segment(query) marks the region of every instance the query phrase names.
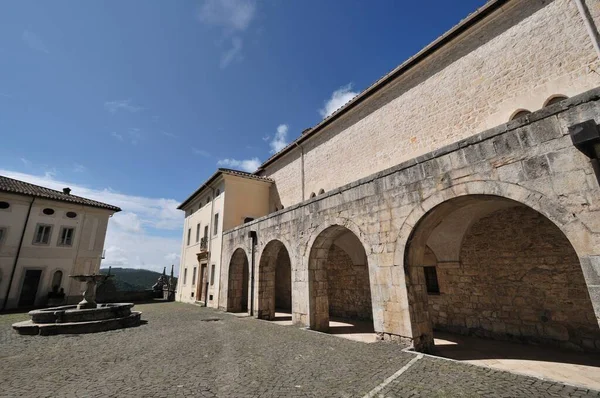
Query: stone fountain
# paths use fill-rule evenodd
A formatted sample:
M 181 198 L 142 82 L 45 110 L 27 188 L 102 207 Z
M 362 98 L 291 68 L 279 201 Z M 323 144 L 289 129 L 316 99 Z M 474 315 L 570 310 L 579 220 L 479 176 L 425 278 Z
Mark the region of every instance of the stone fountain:
M 103 282 L 112 276 L 109 269 L 108 275 L 99 274 L 77 275 L 69 275 L 74 279 L 87 284 L 83 295 L 83 300 L 76 305 L 67 305 L 30 311 L 31 320 L 13 324 L 12 326 L 19 334 L 36 335 L 74 334 L 98 332 L 140 325 L 141 311 L 131 311 L 134 303 L 120 303 L 100 304 L 96 303 L 96 287 L 99 282 Z

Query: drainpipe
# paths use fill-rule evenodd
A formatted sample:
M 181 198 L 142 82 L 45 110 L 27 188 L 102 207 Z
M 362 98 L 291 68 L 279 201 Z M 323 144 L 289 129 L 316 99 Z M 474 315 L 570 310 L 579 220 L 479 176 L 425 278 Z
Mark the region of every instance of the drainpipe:
M 302 196 L 301 201 L 304 201 L 305 197 L 305 186 L 304 165 L 304 154 L 303 147 L 297 142 L 295 142 L 295 145 L 300 148 L 301 152 L 301 192 Z
M 255 273 L 255 248 L 257 241 L 257 231 L 249 231 L 248 236 L 251 240 L 251 271 L 250 294 L 250 315 L 253 316 L 254 304 L 254 295 Z
M 598 37 L 598 33 L 596 29 L 592 18 L 587 7 L 582 0 L 575 0 L 576 5 L 586 27 L 586 29 L 599 58 L 600 60 L 600 42 Z
M 82 238 L 83 238 L 83 232 L 85 224 L 86 216 L 87 215 L 86 210 L 82 205 L 81 210 L 83 214 L 81 225 L 79 229 L 79 233 L 76 250 L 72 270 L 73 274 L 77 273 L 75 270 L 77 266 L 77 262 L 79 254 L 79 250 Z M 70 292 L 73 280 L 68 282 L 68 289 L 66 293 L 66 300 L 68 304 L 68 299 L 70 295 Z M 109 218 L 113 216 L 110 214 Z M 108 227 L 108 221 L 107 223 L 107 229 Z M 99 260 L 101 263 L 101 258 Z M 101 267 L 99 265 L 98 269 Z M 100 256 L 102 256 L 102 252 Z M 94 244 L 95 246 L 95 241 Z
M 18 263 L 19 258 L 23 243 L 31 212 L 33 204 L 35 200 L 35 196 L 30 203 L 26 218 L 25 223 L 21 237 L 13 266 L 10 277 L 5 297 L 2 305 L 2 309 L 0 311 L 4 311 L 6 307 L 14 277 Z

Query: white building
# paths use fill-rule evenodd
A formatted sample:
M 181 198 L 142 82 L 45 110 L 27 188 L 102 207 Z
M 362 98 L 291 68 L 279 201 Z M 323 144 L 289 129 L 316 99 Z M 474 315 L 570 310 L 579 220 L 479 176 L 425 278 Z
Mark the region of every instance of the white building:
M 0 176 L 0 310 L 22 307 L 23 308 L 46 305 L 49 292 L 54 289 L 59 292 L 63 289 L 65 294 L 65 302 L 70 303 L 80 300 L 82 284 L 70 279 L 67 275 L 86 273 L 94 273 L 99 271 L 109 216 L 121 210 L 117 207 L 70 194 L 70 188 L 64 188 L 62 192 Z
M 198 302 L 214 308 L 218 308 L 220 264 L 221 260 L 222 232 L 269 213 L 268 200 L 272 183 L 270 179 L 238 171 L 220 168 L 177 208 L 185 211 L 185 221 L 183 234 L 181 259 L 176 300 L 186 302 Z

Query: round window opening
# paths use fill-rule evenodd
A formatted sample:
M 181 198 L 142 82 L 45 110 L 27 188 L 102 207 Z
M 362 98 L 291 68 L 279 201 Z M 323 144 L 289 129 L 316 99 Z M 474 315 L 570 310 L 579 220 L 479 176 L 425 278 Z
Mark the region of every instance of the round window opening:
M 49 208 L 45 208 L 44 210 L 43 208 L 43 214 L 48 215 L 52 215 L 56 212 L 53 209 Z
M 10 205 L 9 203 L 4 201 L 0 201 L 0 209 L 7 209 L 11 206 Z
M 69 218 L 75 218 L 77 217 L 77 213 L 70 211 L 66 213 L 66 216 Z

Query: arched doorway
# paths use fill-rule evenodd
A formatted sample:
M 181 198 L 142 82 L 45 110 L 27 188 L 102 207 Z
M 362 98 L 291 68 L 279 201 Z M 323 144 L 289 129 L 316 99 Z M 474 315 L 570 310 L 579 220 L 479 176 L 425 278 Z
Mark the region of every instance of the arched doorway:
M 232 312 L 248 312 L 249 265 L 247 256 L 244 250 L 239 247 L 233 254 L 229 266 L 228 282 L 227 301 L 227 311 Z
M 259 265 L 258 304 L 258 317 L 261 319 L 272 320 L 276 319 L 276 312 L 282 314 L 281 316 L 291 319 L 292 297 L 292 285 L 291 262 L 288 250 L 282 242 L 277 240 L 273 240 L 268 243 L 263 250 L 260 260 Z
M 359 238 L 351 230 L 339 225 L 334 225 L 322 231 L 315 240 L 310 250 L 308 267 L 310 328 L 316 330 L 337 333 L 331 326 L 330 319 L 351 321 L 350 326 L 360 325 L 362 332 L 373 332 L 373 318 L 368 264 L 365 249 Z M 363 330 L 366 326 L 370 330 Z M 351 329 L 346 326 L 342 328 Z
M 414 334 L 427 343 L 421 348 L 432 348 L 433 336 L 437 331 L 495 339 L 598 351 L 590 342 L 600 339 L 600 333 L 578 257 L 570 242 L 559 228 L 542 214 L 516 201 L 492 195 L 466 195 L 443 202 L 424 215 L 414 228 L 405 252 L 405 262 L 412 324 L 418 325 L 419 331 Z

